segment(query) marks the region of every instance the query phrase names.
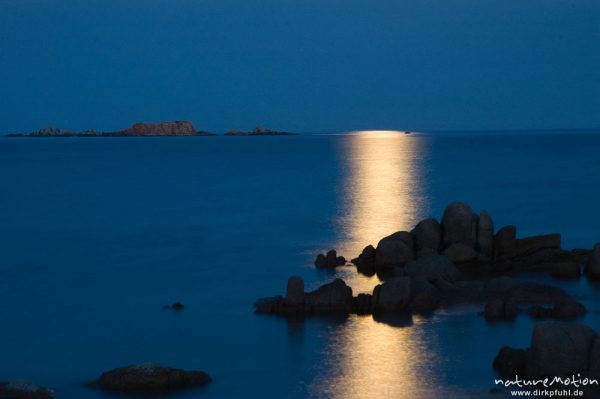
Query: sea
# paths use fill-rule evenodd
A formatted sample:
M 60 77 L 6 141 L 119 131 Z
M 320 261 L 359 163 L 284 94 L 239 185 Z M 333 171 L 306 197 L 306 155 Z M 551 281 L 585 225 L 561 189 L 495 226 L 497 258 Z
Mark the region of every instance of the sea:
M 369 316 L 286 318 L 254 314 L 253 304 L 258 298 L 284 293 L 289 276 L 302 276 L 309 291 L 340 276 L 353 288 L 354 294 L 371 291 L 380 279 L 359 275 L 353 266 L 318 271 L 313 264 L 316 255 L 333 248 L 350 260 L 366 246 L 395 231 L 411 229 L 420 220 L 430 217 L 440 218 L 448 202 L 465 201 L 477 212 L 487 210 L 497 228 L 514 223 L 519 236 L 559 232 L 565 248 L 589 248 L 600 239 L 600 131 L 545 131 L 439 132 L 407 134 L 390 130 L 266 137 L 0 138 L 0 381 L 23 379 L 54 389 L 58 398 L 122 398 L 86 386 L 107 369 L 149 361 L 178 368 L 205 370 L 214 379 L 209 385 L 167 396 L 171 398 L 324 398 L 339 399 L 388 398 L 413 399 L 498 397 L 491 363 L 501 346 L 528 347 L 535 321 L 522 314 L 513 322 L 487 323 L 481 315 L 482 304 L 445 309 L 427 317 L 415 317 L 402 323 L 385 322 Z M 600 287 L 583 278 L 575 281 L 556 281 L 541 274 L 530 278 L 562 286 L 589 310 L 580 321 L 600 331 Z M 177 313 L 162 306 L 180 301 L 186 307 Z

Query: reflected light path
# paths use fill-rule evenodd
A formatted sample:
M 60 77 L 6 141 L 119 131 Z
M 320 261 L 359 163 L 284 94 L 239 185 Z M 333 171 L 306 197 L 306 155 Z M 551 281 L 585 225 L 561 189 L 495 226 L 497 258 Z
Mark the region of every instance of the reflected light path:
M 398 230 L 411 230 L 415 223 L 424 217 L 427 210 L 422 204 L 427 203 L 418 159 L 422 156 L 423 140 L 417 136 L 395 131 L 359 131 L 348 136 L 343 152 L 347 157 L 347 172 L 341 202 L 342 216 L 340 222 L 344 238 L 335 247 L 344 255 L 357 256 L 368 243 L 376 246 L 379 239 Z M 322 365 L 327 371 L 313 386 L 315 396 L 340 399 L 379 398 L 421 398 L 432 397 L 431 379 L 427 370 L 436 355 L 428 349 L 422 330 L 415 325 L 408 327 L 398 327 L 378 322 L 370 316 L 357 316 L 353 315 L 332 334 L 327 349 L 328 364 Z M 339 268 L 337 274 L 351 286 L 355 295 L 360 292 L 370 292 L 379 281 L 376 276 L 368 277 L 360 275 L 353 268 Z
M 424 217 L 427 211 L 425 206 L 428 202 L 425 193 L 425 183 L 422 178 L 421 164 L 417 162 L 423 153 L 423 138 L 416 135 L 408 135 L 398 131 L 360 131 L 350 134 L 344 144 L 343 153 L 347 155 L 347 170 L 340 207 L 342 211 L 340 222 L 343 238 L 335 245 L 339 253 L 351 258 L 358 256 L 364 247 L 371 244 L 375 247 L 380 239 L 399 230 L 411 230 L 418 221 Z M 355 292 L 371 292 L 373 287 L 378 283 L 377 277 L 369 278 L 358 275 L 353 267 L 352 270 L 342 271 L 342 276 L 353 288 Z

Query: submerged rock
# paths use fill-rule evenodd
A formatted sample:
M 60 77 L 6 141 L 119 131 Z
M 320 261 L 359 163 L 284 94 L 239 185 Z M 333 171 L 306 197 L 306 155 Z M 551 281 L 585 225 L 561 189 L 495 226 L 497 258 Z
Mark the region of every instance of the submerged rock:
M 50 389 L 41 387 L 29 381 L 11 381 L 9 382 L 0 383 L 0 399 L 50 399 L 54 397 L 54 391 Z
M 92 386 L 105 390 L 132 393 L 145 393 L 164 392 L 180 390 L 185 388 L 203 385 L 211 381 L 210 375 L 202 371 L 189 371 L 162 366 L 151 363 L 143 363 L 138 365 L 128 366 L 119 368 L 103 373 L 98 380 L 91 383 Z

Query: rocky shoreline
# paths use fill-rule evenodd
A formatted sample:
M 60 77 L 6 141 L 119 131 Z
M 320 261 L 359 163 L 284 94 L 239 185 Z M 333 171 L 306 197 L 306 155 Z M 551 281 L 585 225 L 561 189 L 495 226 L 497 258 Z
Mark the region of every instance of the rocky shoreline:
M 207 131 L 197 130 L 191 122 L 187 121 L 169 121 L 171 122 L 149 123 L 136 123 L 127 129 L 111 132 L 99 132 L 94 130 L 76 131 L 72 131 L 49 127 L 30 133 L 14 133 L 5 135 L 5 137 L 110 137 L 135 137 L 178 136 L 217 136 L 217 134 Z M 292 133 L 272 130 L 267 128 L 257 127 L 250 131 L 245 131 L 231 130 L 225 133 L 225 136 L 267 136 L 290 135 L 297 135 L 297 133 Z
M 412 231 L 400 231 L 381 239 L 376 246 L 368 245 L 351 263 L 359 273 L 371 276 L 376 274 L 382 282 L 369 293 L 354 295 L 352 289 L 340 278 L 309 292 L 304 292 L 304 280 L 298 276 L 289 277 L 286 294 L 259 299 L 254 303 L 255 313 L 305 317 L 319 314 L 370 315 L 379 320 L 392 316 L 424 315 L 459 304 L 480 304 L 482 317 L 488 322 L 510 321 L 523 314 L 534 319 L 555 319 L 538 322 L 534 330 L 531 349 L 522 350 L 503 347 L 493 364 L 501 375 L 538 377 L 563 376 L 580 373 L 600 379 L 600 339 L 590 328 L 572 322 L 586 313 L 585 307 L 562 289 L 552 285 L 526 281 L 517 281 L 516 277 L 522 273 L 545 273 L 556 279 L 577 279 L 585 277 L 593 281 L 600 280 L 600 242 L 591 249 L 568 250 L 561 247 L 561 235 L 554 233 L 517 239 L 517 228 L 511 225 L 495 230 L 491 216 L 484 211 L 477 215 L 467 204 L 455 202 L 447 206 L 440 223 L 435 219 L 427 219 L 418 223 Z M 335 268 L 346 264 L 344 257 L 339 257 L 334 249 L 325 254 L 319 254 L 314 262 L 317 268 Z M 571 338 L 585 336 L 586 340 L 574 349 Z M 563 365 L 546 367 L 546 363 Z M 587 358 L 582 353 L 591 354 Z

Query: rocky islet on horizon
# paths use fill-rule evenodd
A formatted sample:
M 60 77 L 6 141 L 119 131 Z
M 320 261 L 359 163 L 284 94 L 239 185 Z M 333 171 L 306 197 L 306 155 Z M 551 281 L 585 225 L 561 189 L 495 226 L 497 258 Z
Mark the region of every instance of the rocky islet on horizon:
M 127 129 L 111 132 L 98 132 L 94 130 L 76 131 L 72 131 L 49 127 L 27 134 L 18 133 L 5 135 L 8 137 L 134 137 L 157 136 L 216 136 L 217 134 L 203 130 L 198 131 L 190 121 L 168 121 L 170 122 L 148 123 L 136 123 Z M 226 136 L 263 136 L 286 135 L 297 135 L 293 133 L 273 130 L 262 127 L 256 127 L 255 129 L 248 131 L 231 130 L 225 133 Z

